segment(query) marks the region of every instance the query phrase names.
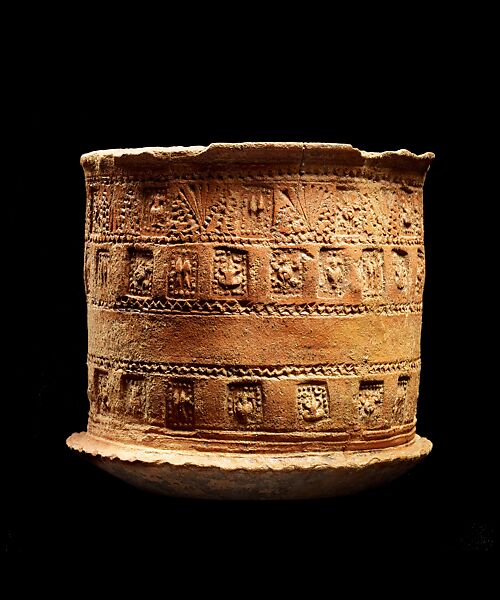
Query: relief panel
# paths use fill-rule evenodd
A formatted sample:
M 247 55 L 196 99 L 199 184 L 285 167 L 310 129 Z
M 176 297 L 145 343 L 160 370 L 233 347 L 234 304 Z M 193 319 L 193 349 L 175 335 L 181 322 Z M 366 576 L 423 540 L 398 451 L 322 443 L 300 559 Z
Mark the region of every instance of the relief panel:
M 310 423 L 319 421 L 329 416 L 329 406 L 328 389 L 326 383 L 311 382 L 299 384 L 297 390 L 297 398 L 299 414 L 304 421 Z
M 129 280 L 129 294 L 137 296 L 151 296 L 152 292 L 153 270 L 153 255 L 151 251 L 143 250 L 132 250 L 130 253 Z
M 171 254 L 168 276 L 168 297 L 190 298 L 197 294 L 198 286 L 198 257 L 195 251 L 177 251 Z
M 421 298 L 423 293 L 425 280 L 425 257 L 423 248 L 418 248 L 417 253 L 417 260 L 416 275 L 415 290 L 418 298 Z
M 247 292 L 248 268 L 248 262 L 247 253 L 241 250 L 229 248 L 217 248 L 215 250 L 212 288 L 215 295 L 232 296 L 244 296 Z
M 384 268 L 384 255 L 382 249 L 374 248 L 363 250 L 361 260 L 362 296 L 369 299 L 381 297 L 384 292 L 385 287 Z
M 370 429 L 383 427 L 385 420 L 383 415 L 384 399 L 384 386 L 383 381 L 364 380 L 366 381 L 361 381 L 358 394 L 355 401 L 358 420 L 362 427 Z
M 392 421 L 394 425 L 400 425 L 404 423 L 408 408 L 407 403 L 407 398 L 409 381 L 410 379 L 408 375 L 403 375 L 398 378 L 396 396 L 392 409 Z
M 341 298 L 349 288 L 348 271 L 346 259 L 344 252 L 340 249 L 322 249 L 319 254 L 319 296 L 331 296 Z
M 194 387 L 193 381 L 185 380 L 171 380 L 168 385 L 166 405 L 166 427 L 173 429 L 193 429 L 195 422 L 195 410 Z
M 260 425 L 263 421 L 263 396 L 261 384 L 250 382 L 243 382 L 230 384 L 228 390 L 228 411 L 238 425 L 243 427 Z
M 125 374 L 121 376 L 120 385 L 120 392 L 122 408 L 124 413 L 142 421 L 146 419 L 147 413 L 147 404 L 146 383 L 142 376 L 134 374 Z
M 304 286 L 305 270 L 307 255 L 300 250 L 290 249 L 274 249 L 272 253 L 270 264 L 271 270 L 271 288 L 273 294 L 282 295 L 290 295 L 294 296 L 301 295 Z
M 94 369 L 93 386 L 93 399 L 96 413 L 105 413 L 110 411 L 111 407 L 111 392 L 110 377 L 108 371 L 100 369 Z
M 392 273 L 397 291 L 402 293 L 407 294 L 409 290 L 409 273 L 410 269 L 409 262 L 409 256 L 407 252 L 401 249 L 393 249 L 391 253 L 392 269 Z

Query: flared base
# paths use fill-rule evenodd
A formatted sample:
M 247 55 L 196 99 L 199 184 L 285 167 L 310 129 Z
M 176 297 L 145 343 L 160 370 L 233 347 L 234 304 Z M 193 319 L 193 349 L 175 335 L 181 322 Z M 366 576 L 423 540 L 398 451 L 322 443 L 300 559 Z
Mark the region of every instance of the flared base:
M 417 435 L 411 443 L 390 448 L 364 451 L 288 454 L 254 454 L 214 453 L 194 451 L 172 451 L 128 445 L 97 437 L 84 432 L 72 434 L 66 442 L 71 449 L 84 453 L 96 465 L 115 476 L 139 488 L 164 495 L 202 499 L 243 500 L 261 500 L 310 499 L 351 494 L 383 484 L 396 478 L 411 468 L 431 451 L 432 442 Z

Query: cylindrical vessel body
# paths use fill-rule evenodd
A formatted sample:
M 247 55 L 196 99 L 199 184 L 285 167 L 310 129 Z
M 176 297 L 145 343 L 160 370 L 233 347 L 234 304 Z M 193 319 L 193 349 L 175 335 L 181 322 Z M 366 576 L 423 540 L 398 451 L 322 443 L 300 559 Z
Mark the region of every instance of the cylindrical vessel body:
M 375 450 L 413 442 L 420 369 L 420 342 L 424 267 L 422 187 L 432 154 L 416 156 L 408 152 L 366 153 L 341 144 L 256 144 L 215 144 L 205 148 L 156 148 L 93 152 L 82 157 L 87 189 L 85 272 L 89 330 L 88 389 L 90 404 L 88 436 L 160 450 L 263 454 Z

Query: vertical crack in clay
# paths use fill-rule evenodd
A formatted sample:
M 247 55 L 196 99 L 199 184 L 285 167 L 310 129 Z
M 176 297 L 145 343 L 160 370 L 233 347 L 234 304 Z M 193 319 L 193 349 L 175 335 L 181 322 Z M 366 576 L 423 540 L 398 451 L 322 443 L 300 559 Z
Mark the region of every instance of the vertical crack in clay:
M 302 146 L 301 157 L 299 166 L 297 182 L 296 194 L 297 202 L 300 208 L 300 211 L 303 216 L 308 227 L 311 228 L 311 222 L 310 224 L 309 214 L 307 210 L 307 206 L 304 198 L 302 198 L 303 193 L 302 184 L 302 177 L 305 173 L 304 169 L 305 161 L 305 151 L 306 143 L 303 141 Z
M 306 144 L 304 141 L 302 144 L 302 148 L 301 159 L 299 169 L 299 183 L 301 180 L 301 178 L 304 173 L 305 153 Z

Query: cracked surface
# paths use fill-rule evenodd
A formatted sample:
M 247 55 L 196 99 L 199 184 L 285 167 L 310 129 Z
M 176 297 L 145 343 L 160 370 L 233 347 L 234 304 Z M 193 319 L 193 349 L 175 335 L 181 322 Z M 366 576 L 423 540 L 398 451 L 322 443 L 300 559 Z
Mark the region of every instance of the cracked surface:
M 380 169 L 400 169 L 424 175 L 434 157 L 433 152 L 417 155 L 405 149 L 381 152 L 365 152 L 346 144 L 330 143 L 282 142 L 216 143 L 205 146 L 146 147 L 142 148 L 101 150 L 84 154 L 81 159 L 81 164 L 87 173 L 105 173 L 117 168 L 125 168 L 132 165 L 136 168 L 162 168 L 167 163 L 183 163 L 197 165 L 232 162 L 237 163 L 276 164 L 281 162 L 291 166 L 295 165 L 298 174 L 312 165 L 322 165 L 325 161 L 339 166 L 370 167 Z

